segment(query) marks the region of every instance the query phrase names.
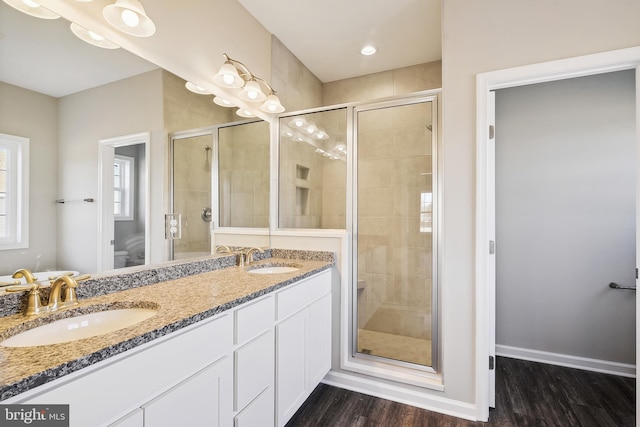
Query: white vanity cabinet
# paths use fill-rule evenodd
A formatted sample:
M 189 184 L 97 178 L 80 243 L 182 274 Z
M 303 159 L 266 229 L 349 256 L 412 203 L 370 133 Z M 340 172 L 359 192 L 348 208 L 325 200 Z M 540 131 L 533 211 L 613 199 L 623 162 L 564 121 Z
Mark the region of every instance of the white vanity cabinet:
M 331 365 L 331 288 L 330 271 L 326 271 L 285 289 L 276 295 L 277 308 L 276 327 L 276 423 L 278 427 L 284 426 L 302 404 L 328 371 Z
M 70 404 L 70 427 L 103 426 L 118 422 L 113 425 L 147 427 L 180 425 L 168 423 L 156 416 L 160 402 L 167 402 L 167 410 L 184 415 L 188 411 L 182 406 L 173 406 L 177 401 L 181 405 L 188 399 L 198 399 L 199 407 L 189 406 L 189 416 L 193 419 L 217 418 L 220 426 L 230 426 L 233 414 L 231 405 L 232 383 L 232 370 L 233 320 L 231 314 L 224 314 L 219 317 L 205 320 L 84 369 L 2 402 L 11 403 Z M 139 423 L 140 416 L 135 413 L 141 408 L 144 423 Z
M 331 317 L 331 272 L 327 270 L 228 310 L 214 317 L 189 326 L 4 401 L 1 403 L 70 404 L 70 426 L 153 427 L 198 426 L 229 427 L 269 427 L 284 425 L 330 369 Z

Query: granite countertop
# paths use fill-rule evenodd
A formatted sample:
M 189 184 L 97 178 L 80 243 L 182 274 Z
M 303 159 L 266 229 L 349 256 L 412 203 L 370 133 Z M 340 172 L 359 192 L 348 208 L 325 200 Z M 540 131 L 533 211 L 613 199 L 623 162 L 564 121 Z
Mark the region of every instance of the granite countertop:
M 249 274 L 244 267 L 233 266 L 152 284 L 83 299 L 76 306 L 31 318 L 16 314 L 0 318 L 0 341 L 14 334 L 57 319 L 100 310 L 132 307 L 155 308 L 158 313 L 150 318 L 132 326 L 99 336 L 64 343 L 35 347 L 0 347 L 0 401 L 16 395 L 150 341 L 212 316 L 331 267 L 333 260 L 326 257 L 304 257 L 305 259 L 292 259 L 285 253 L 271 253 L 282 258 L 268 258 L 252 264 L 249 268 L 262 264 L 285 265 L 295 265 L 300 269 L 291 273 L 269 274 Z

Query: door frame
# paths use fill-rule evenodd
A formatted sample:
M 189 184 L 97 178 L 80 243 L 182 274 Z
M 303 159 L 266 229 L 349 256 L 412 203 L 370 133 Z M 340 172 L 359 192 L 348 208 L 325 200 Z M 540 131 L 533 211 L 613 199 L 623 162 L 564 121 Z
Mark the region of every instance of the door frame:
M 100 197 L 98 201 L 98 212 L 97 267 L 98 271 L 114 270 L 114 247 L 110 241 L 114 239 L 113 188 L 113 164 L 115 152 L 115 148 L 120 147 L 141 144 L 145 145 L 145 209 L 145 265 L 150 264 L 150 213 L 151 209 L 150 198 L 151 181 L 150 176 L 150 148 L 151 132 L 143 132 L 134 134 L 99 140 L 98 167 L 98 185 Z
M 632 69 L 636 69 L 636 138 L 638 150 L 638 165 L 640 165 L 640 58 L 640 46 L 613 51 L 481 73 L 476 76 L 476 163 L 475 264 L 476 302 L 475 324 L 476 372 L 475 390 L 476 416 L 478 420 L 487 421 L 489 416 L 489 407 L 495 400 L 495 375 L 489 368 L 489 356 L 495 356 L 495 257 L 490 251 L 490 241 L 495 241 L 495 154 L 493 138 L 490 138 L 490 130 L 495 114 L 492 91 L 500 89 Z M 636 234 L 640 224 L 640 202 L 636 196 Z M 640 259 L 640 238 L 636 235 L 636 258 Z M 637 315 L 636 320 L 636 333 L 638 338 L 640 327 Z M 640 419 L 638 400 L 636 398 L 636 415 Z M 636 350 L 636 366 L 640 365 L 640 356 Z M 640 304 L 636 300 L 637 313 Z M 637 182 L 637 195 L 640 187 Z

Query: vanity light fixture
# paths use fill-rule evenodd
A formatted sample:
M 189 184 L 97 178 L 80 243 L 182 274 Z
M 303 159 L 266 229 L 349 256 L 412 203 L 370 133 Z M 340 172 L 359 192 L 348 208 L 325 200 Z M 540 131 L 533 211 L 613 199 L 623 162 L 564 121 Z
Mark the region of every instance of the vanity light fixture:
M 366 45 L 368 46 L 364 46 L 361 50 L 361 54 L 366 56 L 370 56 L 375 54 L 377 51 L 377 50 L 374 46 L 370 45 Z
M 290 124 L 295 128 L 299 128 L 300 129 L 304 127 L 307 125 L 307 121 L 302 117 L 297 117 L 292 120 L 291 120 Z
M 217 96 L 216 95 L 213 99 L 213 102 L 217 105 L 224 107 L 234 107 L 235 105 L 231 102 L 224 98 Z
M 329 136 L 324 130 L 320 129 L 314 134 L 315 139 L 324 140 L 329 138 Z
M 237 115 L 243 117 L 247 118 L 251 118 L 255 117 L 255 116 L 252 112 L 245 109 L 239 108 L 236 112 Z
M 92 45 L 103 48 L 108 49 L 117 49 L 120 47 L 118 45 L 106 39 L 100 35 L 77 24 L 73 22 L 70 24 L 70 28 L 74 35 L 75 35 L 82 40 Z
M 277 95 L 275 90 L 264 80 L 252 74 L 248 67 L 241 62 L 231 58 L 225 53 L 223 55 L 225 62 L 220 68 L 217 74 L 212 77 L 215 84 L 221 87 L 236 89 L 242 88 L 237 96 L 243 100 L 250 102 L 261 102 L 260 110 L 269 113 L 279 113 L 285 111 L 285 109 Z M 267 93 L 264 92 L 262 86 L 267 89 Z M 221 105 L 214 99 L 215 104 Z M 242 115 L 239 110 L 236 114 Z
M 151 36 L 155 33 L 156 29 L 155 25 L 152 20 L 148 17 L 141 3 L 137 0 L 116 0 L 116 3 L 105 6 L 103 10 L 103 15 L 107 22 L 117 29 L 129 35 L 139 37 L 147 37 Z
M 42 6 L 37 2 L 33 0 L 2 0 L 7 4 L 15 9 L 20 11 L 31 16 L 43 19 L 57 19 L 61 16 Z
M 190 91 L 197 94 L 204 95 L 210 95 L 211 93 L 202 87 L 191 82 L 185 82 L 185 87 Z

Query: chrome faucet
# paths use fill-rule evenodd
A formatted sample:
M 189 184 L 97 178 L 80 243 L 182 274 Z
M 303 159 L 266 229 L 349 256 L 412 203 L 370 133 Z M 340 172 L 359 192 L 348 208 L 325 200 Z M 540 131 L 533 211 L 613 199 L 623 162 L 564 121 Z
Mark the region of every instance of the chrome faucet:
M 35 281 L 33 275 L 26 270 L 19 270 L 12 276 L 15 278 L 25 277 L 29 283 L 22 285 L 10 286 L 6 288 L 6 292 L 14 292 L 29 291 L 27 298 L 27 304 L 25 308 L 24 315 L 29 316 L 49 312 L 53 312 L 61 308 L 78 304 L 76 289 L 78 282 L 90 278 L 89 274 L 75 277 L 69 274 L 62 275 L 50 281 L 51 287 L 48 303 L 44 306 L 40 293 L 41 284 Z M 66 284 L 66 291 L 64 299 L 62 297 L 62 286 Z M 15 276 L 19 272 L 24 276 Z M 24 274 L 26 271 L 28 275 Z M 29 276 L 32 281 L 30 282 Z

